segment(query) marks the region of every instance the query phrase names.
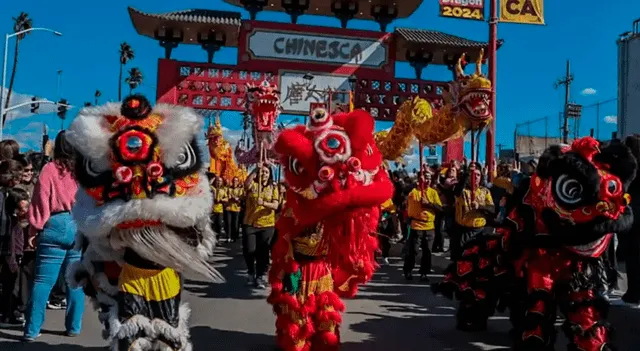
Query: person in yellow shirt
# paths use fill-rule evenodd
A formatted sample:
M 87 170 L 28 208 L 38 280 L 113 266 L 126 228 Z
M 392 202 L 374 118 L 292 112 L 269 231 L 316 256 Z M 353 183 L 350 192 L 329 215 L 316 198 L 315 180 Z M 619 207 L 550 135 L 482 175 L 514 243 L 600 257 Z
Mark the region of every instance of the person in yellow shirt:
M 455 260 L 459 257 L 465 244 L 484 232 L 493 230 L 487 224 L 493 225 L 495 217 L 495 205 L 490 190 L 483 185 L 481 166 L 476 163 L 471 163 L 468 168 L 468 171 L 464 173 L 461 180 L 454 190 L 455 202 L 455 227 L 450 236 L 451 242 L 450 241 L 451 258 Z M 474 192 L 471 188 L 475 188 Z
M 407 209 L 410 222 L 411 231 L 408 238 L 403 270 L 406 280 L 413 280 L 412 272 L 416 263 L 416 258 L 421 247 L 422 253 L 420 271 L 420 279 L 428 283 L 429 280 L 427 275 L 431 272 L 432 264 L 432 259 L 431 250 L 435 236 L 435 222 L 436 214 L 442 211 L 443 207 L 438 192 L 431 187 L 432 174 L 429 172 L 423 172 L 420 179 L 421 185 L 411 191 L 407 200 Z
M 220 177 L 215 176 L 212 180 L 211 189 L 213 196 L 213 203 L 211 219 L 213 229 L 219 238 L 218 242 L 222 243 L 224 241 L 229 237 L 229 233 L 225 233 L 227 238 L 223 238 L 222 234 L 224 219 L 224 208 L 228 200 L 227 192 L 224 186 L 223 179 Z
M 271 240 L 274 234 L 275 226 L 275 212 L 278 208 L 280 198 L 278 188 L 272 181 L 272 174 L 269 167 L 258 167 L 260 176 L 256 177 L 256 170 L 250 174 L 245 183 L 246 204 L 242 235 L 243 253 L 248 270 L 247 283 L 261 289 L 266 288 L 267 280 L 266 275 L 269 263 Z
M 227 187 L 227 191 L 228 201 L 225 210 L 225 230 L 230 238 L 231 242 L 236 242 L 239 237 L 239 217 L 241 210 L 241 205 L 243 201 L 245 193 L 244 189 L 238 177 L 234 177 L 232 180 L 231 185 Z

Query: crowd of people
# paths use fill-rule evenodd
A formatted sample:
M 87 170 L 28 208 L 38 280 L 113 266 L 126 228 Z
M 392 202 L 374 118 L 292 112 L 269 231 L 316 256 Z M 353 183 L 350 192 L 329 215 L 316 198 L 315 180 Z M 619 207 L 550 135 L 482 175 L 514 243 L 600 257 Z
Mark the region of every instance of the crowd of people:
M 66 309 L 65 329 L 68 336 L 78 335 L 81 330 L 84 296 L 81 290 L 70 288 L 65 282 L 64 273 L 67 266 L 80 259 L 81 253 L 73 247 L 77 229 L 70 215 L 77 187 L 73 174 L 74 152 L 62 132 L 56 138 L 52 157 L 34 153 L 21 155 L 19 145 L 14 139 L 0 142 L 0 245 L 2 259 L 0 263 L 0 284 L 2 300 L 0 327 L 24 326 L 24 338 L 28 341 L 38 337 L 45 317 L 45 309 Z M 395 190 L 394 196 L 382 205 L 378 236 L 381 249 L 379 257 L 382 264 L 389 264 L 390 249 L 393 243 L 403 243 L 403 273 L 406 280 L 414 280 L 415 267 L 419 262 L 419 280 L 427 283 L 433 270 L 432 257 L 434 253 L 449 253 L 452 258 L 458 257 L 465 242 L 479 233 L 490 231 L 505 218 L 508 198 L 520 181 L 532 173 L 536 166 L 535 160 L 524 164 L 504 163 L 485 166 L 465 160 L 444 165 L 425 165 L 421 173 L 416 170 L 410 173 L 403 166 L 389 171 Z M 243 183 L 238 177 L 228 181 L 210 173 L 210 186 L 214 201 L 211 213 L 211 223 L 221 245 L 241 241 L 247 272 L 247 285 L 260 289 L 266 289 L 271 249 L 277 237 L 276 223 L 285 203 L 286 183 L 275 181 L 272 169 L 260 166 L 259 172 L 253 171 Z M 624 252 L 617 253 L 617 239 L 605 254 L 609 273 L 601 288 L 602 295 L 606 297 L 617 292 L 618 258 L 626 259 L 629 291 L 622 296 L 622 301 L 640 308 L 640 246 L 624 233 L 617 233 L 625 248 Z M 640 185 L 636 181 L 629 191 L 640 199 Z M 449 238 L 449 246 L 445 246 L 445 238 Z M 492 182 L 486 181 L 493 172 Z
M 39 334 L 44 321 L 46 309 L 66 309 L 65 334 L 73 337 L 80 334 L 84 307 L 84 294 L 81 289 L 70 289 L 64 278 L 66 267 L 80 259 L 81 253 L 74 248 L 76 232 L 75 222 L 71 219 L 71 209 L 74 203 L 77 186 L 73 173 L 75 154 L 72 148 L 66 141 L 64 131 L 55 138 L 53 157 L 35 153 L 21 154 L 19 144 L 13 139 L 0 142 L 0 243 L 2 258 L 0 265 L 0 279 L 3 299 L 0 326 L 5 327 L 25 326 L 24 340 L 34 340 Z

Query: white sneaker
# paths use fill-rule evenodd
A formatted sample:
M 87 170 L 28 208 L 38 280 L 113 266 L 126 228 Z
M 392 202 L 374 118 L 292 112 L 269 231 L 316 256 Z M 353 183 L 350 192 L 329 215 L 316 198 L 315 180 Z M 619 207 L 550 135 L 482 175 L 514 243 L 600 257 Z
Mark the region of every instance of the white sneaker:
M 390 265 L 390 264 L 389 260 L 386 256 L 382 261 L 384 265 Z
M 267 280 L 265 276 L 261 276 L 263 277 L 258 277 L 255 282 L 256 282 L 255 284 L 256 288 L 261 289 L 266 289 L 267 285 Z
M 640 309 L 640 304 L 634 303 L 628 303 L 620 299 L 615 299 L 617 300 L 612 300 L 610 301 L 610 305 L 613 306 L 625 307 L 633 309 Z
M 621 297 L 623 294 L 624 293 L 618 290 L 613 289 L 609 289 L 606 293 L 608 296 L 613 297 Z

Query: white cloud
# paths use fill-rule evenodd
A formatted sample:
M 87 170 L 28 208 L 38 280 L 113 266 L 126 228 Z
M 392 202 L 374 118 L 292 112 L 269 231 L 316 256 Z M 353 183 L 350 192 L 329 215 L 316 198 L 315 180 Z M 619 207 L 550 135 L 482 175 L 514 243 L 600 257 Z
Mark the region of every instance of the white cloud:
M 11 139 L 16 140 L 19 144 L 22 151 L 33 150 L 41 150 L 43 123 L 34 121 L 29 123 L 23 127 L 18 130 L 11 130 L 11 132 L 3 134 L 3 139 Z M 11 128 L 16 129 L 16 127 Z
M 7 120 L 17 119 L 22 118 L 29 117 L 34 115 L 30 110 L 30 105 L 26 105 L 11 111 L 7 115 Z M 11 97 L 10 106 L 15 106 L 22 103 L 29 102 L 35 95 L 20 93 L 13 90 Z M 52 103 L 41 103 L 39 107 L 38 114 L 47 114 L 52 113 L 57 111 L 57 106 Z M 4 89 L 3 94 L 2 93 L 3 99 L 2 103 L 4 104 L 6 101 L 8 89 Z M 43 97 L 38 97 L 38 100 L 44 100 L 51 101 Z M 3 89 L 1 86 L 0 89 Z
M 585 89 L 581 91 L 581 95 L 585 96 L 594 95 L 598 92 L 595 89 L 591 88 L 585 88 Z
M 610 124 L 617 124 L 617 116 L 612 115 L 604 117 L 604 122 Z

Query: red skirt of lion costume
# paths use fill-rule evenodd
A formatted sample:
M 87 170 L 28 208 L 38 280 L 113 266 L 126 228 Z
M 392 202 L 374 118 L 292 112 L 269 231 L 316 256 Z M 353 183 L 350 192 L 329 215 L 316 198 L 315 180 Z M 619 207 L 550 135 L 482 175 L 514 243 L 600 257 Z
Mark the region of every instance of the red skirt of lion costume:
M 629 149 L 618 140 L 603 145 L 591 138 L 577 139 L 570 147 L 553 146 L 542 155 L 536 173 L 521 184 L 511 200 L 509 218 L 494 236 L 477 237 L 466 244 L 462 257 L 448 267 L 444 281 L 433 286 L 435 291 L 449 297 L 456 296 L 459 302 L 458 315 L 458 328 L 462 330 L 476 330 L 485 328 L 487 319 L 496 308 L 510 308 L 515 350 L 553 350 L 556 337 L 555 325 L 557 309 L 566 317 L 562 328 L 569 341 L 568 350 L 593 351 L 612 350 L 609 326 L 606 321 L 608 302 L 596 294 L 605 280 L 605 270 L 601 256 L 611 242 L 612 233 L 627 232 L 633 222 L 633 216 L 627 206 L 631 200 L 625 192 L 635 177 L 637 164 Z
M 338 350 L 340 346 L 339 328 L 344 305 L 340 298 L 355 296 L 359 285 L 370 280 L 376 267 L 374 256 L 378 248 L 376 233 L 378 222 L 380 205 L 392 195 L 393 187 L 382 167 L 382 159 L 373 139 L 374 121 L 365 111 L 356 111 L 349 114 L 330 116 L 323 110 L 318 110 L 311 116 L 310 124 L 283 131 L 276 142 L 276 149 L 285 167 L 285 177 L 290 187 L 287 196 L 287 206 L 277 224 L 279 236 L 273 251 L 273 263 L 270 273 L 272 289 L 268 302 L 273 305 L 276 316 L 276 332 L 278 346 L 285 351 Z

